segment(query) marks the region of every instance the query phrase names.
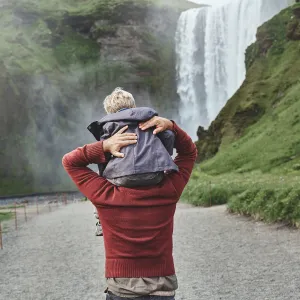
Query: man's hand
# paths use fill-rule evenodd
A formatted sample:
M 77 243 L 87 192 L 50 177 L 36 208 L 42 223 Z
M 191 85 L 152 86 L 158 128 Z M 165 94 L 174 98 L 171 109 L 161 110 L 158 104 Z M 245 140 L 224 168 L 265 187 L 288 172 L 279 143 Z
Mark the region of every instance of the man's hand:
M 124 154 L 120 152 L 121 148 L 132 144 L 136 144 L 137 142 L 137 135 L 134 133 L 124 133 L 128 128 L 128 126 L 125 126 L 114 135 L 107 139 L 103 141 L 103 148 L 104 152 L 110 152 L 113 156 L 121 158 L 125 157 L 124 156 Z
M 153 132 L 153 134 L 157 134 L 166 130 L 172 130 L 173 126 L 173 123 L 169 120 L 168 119 L 156 116 L 145 122 L 143 122 L 139 124 L 139 128 L 142 130 L 144 130 L 148 129 L 152 127 L 155 127 L 155 129 Z

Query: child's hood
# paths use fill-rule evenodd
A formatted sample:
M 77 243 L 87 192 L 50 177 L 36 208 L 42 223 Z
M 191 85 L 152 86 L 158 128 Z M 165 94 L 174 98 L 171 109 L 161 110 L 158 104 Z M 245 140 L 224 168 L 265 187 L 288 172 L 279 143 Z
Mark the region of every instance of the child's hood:
M 103 131 L 103 127 L 106 123 L 110 122 L 127 121 L 140 121 L 140 122 L 148 120 L 155 116 L 159 115 L 158 114 L 154 109 L 147 107 L 140 107 L 138 108 L 131 108 L 120 111 L 119 112 L 107 115 L 100 120 L 101 121 L 96 121 L 90 124 L 87 129 L 95 136 L 96 140 L 98 140 L 99 141 Z

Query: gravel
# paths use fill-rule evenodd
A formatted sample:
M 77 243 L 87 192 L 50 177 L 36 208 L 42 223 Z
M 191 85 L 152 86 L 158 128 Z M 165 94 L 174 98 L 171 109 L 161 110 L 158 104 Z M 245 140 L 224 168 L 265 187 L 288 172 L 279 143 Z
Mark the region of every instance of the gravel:
M 241 217 L 228 215 L 224 206 L 205 209 L 180 204 L 177 208 L 174 237 L 174 255 L 179 284 L 176 300 L 214 300 L 220 299 L 233 300 L 300 299 L 300 232 L 276 225 L 267 225 Z M 4 249 L 0 251 L 0 299 L 11 300 L 67 299 L 78 300 L 105 299 L 103 292 L 105 288 L 103 238 L 94 236 L 95 224 L 92 204 L 84 202 L 80 202 L 34 218 L 27 223 L 17 232 L 5 233 L 4 242 Z

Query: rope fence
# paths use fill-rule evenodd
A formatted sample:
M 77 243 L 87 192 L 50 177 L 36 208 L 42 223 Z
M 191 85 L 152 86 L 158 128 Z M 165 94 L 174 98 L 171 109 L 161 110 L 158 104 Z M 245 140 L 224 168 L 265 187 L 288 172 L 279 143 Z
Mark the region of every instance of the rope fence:
M 0 213 L 8 216 L 6 220 L 5 219 L 1 221 L 1 214 L 0 217 L 0 250 L 3 250 L 4 246 L 4 235 L 8 233 L 13 231 L 18 232 L 27 222 L 31 220 L 35 217 L 41 215 L 45 213 L 50 213 L 58 209 L 66 206 L 70 203 L 73 203 L 79 201 L 79 198 L 77 198 L 73 195 L 61 194 L 57 194 L 54 198 L 50 199 L 40 199 L 37 196 L 34 201 L 23 200 L 19 202 L 10 203 L 5 205 L 0 205 Z

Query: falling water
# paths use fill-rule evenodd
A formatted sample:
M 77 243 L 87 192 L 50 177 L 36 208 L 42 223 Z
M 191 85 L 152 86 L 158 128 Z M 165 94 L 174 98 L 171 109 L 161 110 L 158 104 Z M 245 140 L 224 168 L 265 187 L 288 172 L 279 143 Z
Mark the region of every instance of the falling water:
M 195 139 L 198 125 L 206 127 L 211 123 L 225 104 L 241 85 L 245 78 L 245 51 L 248 46 L 255 41 L 256 32 L 258 27 L 291 3 L 291 0 L 230 0 L 221 5 L 196 9 L 192 9 L 182 13 L 179 19 L 176 35 L 177 68 L 178 80 L 177 90 L 181 100 L 180 111 L 179 110 L 181 124 Z
M 181 123 L 185 125 L 185 129 L 189 132 L 193 131 L 195 127 L 195 124 L 199 123 L 199 119 L 207 121 L 207 113 L 205 100 L 206 98 L 204 72 L 204 64 L 205 56 L 204 47 L 199 47 L 200 44 L 204 44 L 205 38 L 206 8 L 202 9 L 194 9 L 190 10 L 186 13 L 181 14 L 178 23 L 178 29 L 176 33 L 177 71 L 180 77 L 177 91 L 180 96 L 181 100 L 179 109 L 180 113 Z

